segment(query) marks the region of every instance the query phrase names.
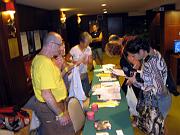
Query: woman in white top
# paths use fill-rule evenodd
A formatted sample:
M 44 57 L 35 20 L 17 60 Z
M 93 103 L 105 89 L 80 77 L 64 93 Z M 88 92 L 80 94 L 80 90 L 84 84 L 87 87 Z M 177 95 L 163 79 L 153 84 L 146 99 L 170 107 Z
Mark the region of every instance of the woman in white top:
M 83 89 L 87 97 L 88 95 L 89 97 L 89 92 L 91 87 L 90 87 L 87 71 L 87 66 L 90 65 L 92 66 L 92 52 L 90 46 L 89 48 L 89 44 L 92 42 L 92 38 L 88 32 L 83 32 L 80 36 L 80 43 L 72 48 L 71 49 L 69 53 L 67 54 L 66 59 L 67 61 L 71 61 L 76 65 L 78 65 L 80 74 L 81 76 L 81 80 Z

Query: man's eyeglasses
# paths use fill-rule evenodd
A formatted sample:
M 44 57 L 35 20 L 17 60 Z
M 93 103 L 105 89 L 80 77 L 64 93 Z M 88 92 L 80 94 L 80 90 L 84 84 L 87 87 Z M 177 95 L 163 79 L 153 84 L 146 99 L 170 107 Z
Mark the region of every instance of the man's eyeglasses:
M 66 44 L 65 43 L 63 40 L 62 43 L 51 42 L 59 46 L 62 45 Z

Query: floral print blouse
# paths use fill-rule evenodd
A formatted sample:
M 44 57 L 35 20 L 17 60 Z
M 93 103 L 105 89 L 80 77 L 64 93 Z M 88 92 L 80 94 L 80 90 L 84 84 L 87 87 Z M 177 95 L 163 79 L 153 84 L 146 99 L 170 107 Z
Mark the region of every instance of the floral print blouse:
M 144 83 L 135 82 L 137 83 L 133 84 L 145 91 L 153 90 L 153 93 L 156 94 L 161 95 L 164 91 L 164 87 L 166 83 L 167 75 L 167 67 L 165 61 L 161 55 L 158 51 L 154 50 L 154 54 L 148 56 L 143 60 L 142 67 L 140 74 L 141 77 L 144 81 Z

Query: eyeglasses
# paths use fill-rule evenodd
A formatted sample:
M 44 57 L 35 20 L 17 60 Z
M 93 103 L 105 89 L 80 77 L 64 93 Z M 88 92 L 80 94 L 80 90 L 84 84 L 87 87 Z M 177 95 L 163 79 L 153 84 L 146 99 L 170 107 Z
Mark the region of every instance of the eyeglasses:
M 60 44 L 55 42 L 51 42 L 59 46 L 60 45 L 62 44 Z
M 51 42 L 59 46 L 62 45 L 66 44 L 65 43 L 63 40 L 62 43 Z

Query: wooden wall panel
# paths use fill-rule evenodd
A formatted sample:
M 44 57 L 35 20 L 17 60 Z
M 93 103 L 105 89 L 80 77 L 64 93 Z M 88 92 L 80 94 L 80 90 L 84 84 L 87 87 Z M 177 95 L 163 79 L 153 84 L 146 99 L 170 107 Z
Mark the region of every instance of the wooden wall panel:
M 2 12 L 0 12 L 0 67 L 1 65 L 0 72 L 0 97 L 5 97 L 0 99 L 0 106 L 13 105 L 21 105 L 25 104 L 28 99 L 32 94 L 32 89 L 29 89 L 26 79 L 26 78 L 23 55 L 22 54 L 22 50 L 20 36 L 20 31 L 27 31 L 34 30 L 43 29 L 51 31 L 52 30 L 56 31 L 58 29 L 59 19 L 58 12 L 56 11 L 52 11 L 25 6 L 23 5 L 18 5 L 17 8 L 15 19 L 15 26 L 17 31 L 16 33 L 16 37 L 18 44 L 18 48 L 19 54 L 20 55 L 15 58 L 11 59 L 10 57 L 10 53 L 8 45 L 8 25 L 7 25 L 5 20 L 5 16 L 2 15 Z
M 159 50 L 160 50 L 160 39 L 161 33 L 160 18 L 160 13 L 156 13 L 158 14 L 154 15 L 154 17 L 151 21 L 149 28 L 150 38 L 151 46 L 156 49 Z
M 165 46 L 164 46 L 166 50 L 164 51 L 171 51 L 173 49 L 174 41 L 175 40 L 180 40 L 180 34 L 179 36 L 180 28 L 180 24 L 178 25 L 170 25 L 166 26 L 165 33 L 166 33 L 165 36 Z
M 33 7 L 29 6 L 21 5 L 22 4 L 17 4 L 17 12 L 19 20 L 20 31 L 22 32 L 26 31 L 41 30 L 55 31 L 59 31 L 57 29 L 59 28 L 60 22 L 59 15 L 59 11 L 57 10 L 47 10 Z
M 165 15 L 165 23 L 166 27 L 168 25 L 180 25 L 180 11 L 168 11 L 170 12 L 166 12 Z
M 180 11 L 168 11 L 170 12 L 165 12 L 164 15 L 164 31 L 163 36 L 164 34 L 163 54 L 167 57 L 167 61 L 169 65 L 170 56 L 172 53 L 173 46 L 174 42 L 174 40 L 176 40 L 180 39 L 180 34 L 179 36 L 180 30 Z
M 2 74 L 0 77 L 1 80 L 3 80 L 5 91 L 6 92 L 3 92 L 4 97 L 7 97 L 7 102 L 3 103 L 3 107 L 5 105 L 22 105 L 28 96 L 27 93 L 27 89 L 25 73 L 25 69 L 24 69 L 22 53 L 21 46 L 19 38 L 19 33 L 18 35 L 19 29 L 18 24 L 16 16 L 15 17 L 15 26 L 17 31 L 15 36 L 14 39 L 17 39 L 17 43 L 19 55 L 15 58 L 10 59 L 10 53 L 8 45 L 8 40 L 12 38 L 7 35 L 9 34 L 8 27 L 6 19 L 6 17 L 1 11 L 0 18 L 0 25 L 1 27 L 0 34 L 1 32 L 0 37 L 1 41 L 0 42 L 1 43 L 0 46 L 1 58 L 0 63 L 2 70 Z
M 162 53 L 166 61 L 169 68 L 173 69 L 176 67 L 172 67 L 175 65 L 172 64 L 171 57 L 173 53 L 173 50 L 174 40 L 180 40 L 180 11 L 168 11 L 163 14 L 163 18 L 160 19 L 165 22 L 163 22 L 164 27 L 163 25 L 162 38 L 163 36 L 162 41 Z M 175 79 L 175 76 L 174 77 Z

